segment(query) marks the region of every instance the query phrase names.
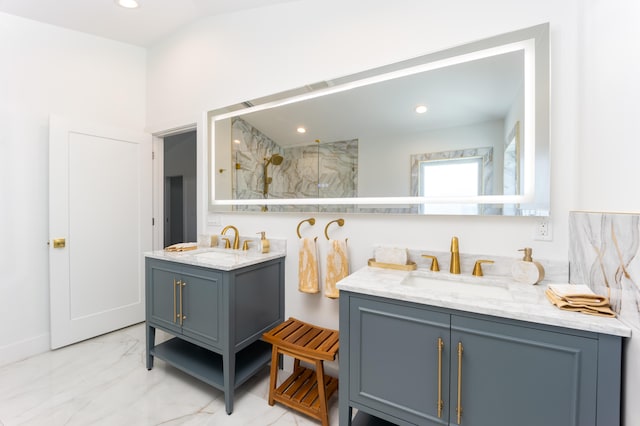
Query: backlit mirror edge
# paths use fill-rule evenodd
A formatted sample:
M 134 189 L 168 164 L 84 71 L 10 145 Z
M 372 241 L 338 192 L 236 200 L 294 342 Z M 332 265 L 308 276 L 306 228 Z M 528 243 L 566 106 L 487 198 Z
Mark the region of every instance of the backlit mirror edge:
M 209 212 L 242 212 L 233 210 L 233 206 L 265 205 L 324 205 L 360 206 L 373 205 L 411 205 L 427 203 L 440 204 L 446 203 L 488 205 L 516 204 L 520 205 L 517 216 L 550 216 L 549 122 L 550 78 L 549 59 L 549 23 L 538 25 L 402 61 L 331 80 L 331 85 L 341 85 L 354 82 L 384 73 L 388 73 L 430 62 L 467 54 L 477 50 L 485 50 L 512 43 L 519 43 L 529 40 L 534 42 L 534 55 L 525 56 L 525 61 L 535 60 L 534 75 L 525 72 L 525 90 L 533 95 L 526 97 L 529 107 L 525 109 L 525 122 L 534 122 L 536 126 L 525 126 L 523 138 L 526 141 L 536 140 L 536 144 L 525 144 L 525 149 L 530 155 L 524 157 L 529 160 L 533 158 L 535 167 L 525 163 L 524 190 L 522 195 L 508 196 L 502 195 L 466 197 L 381 197 L 281 199 L 256 199 L 250 200 L 216 199 L 215 140 L 215 122 L 218 117 L 227 117 L 244 110 L 235 105 L 228 107 L 211 110 L 205 113 L 208 140 Z M 318 84 L 312 84 L 304 87 L 278 93 L 273 95 L 242 103 L 246 109 L 258 107 L 262 109 L 287 102 Z M 306 97 L 316 96 L 323 88 L 313 89 L 313 94 Z M 544 152 L 537 151 L 535 147 L 542 147 Z

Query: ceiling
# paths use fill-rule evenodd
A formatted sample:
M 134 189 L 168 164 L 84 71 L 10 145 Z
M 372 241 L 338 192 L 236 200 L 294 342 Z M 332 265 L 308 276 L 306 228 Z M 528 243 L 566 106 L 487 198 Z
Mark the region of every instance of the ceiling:
M 502 64 L 509 72 L 497 72 L 501 67 L 490 61 L 479 61 L 471 68 L 457 66 L 458 77 L 446 71 L 428 73 L 429 79 L 423 80 L 418 76 L 371 86 L 366 89 L 320 98 L 275 109 L 280 113 L 270 110 L 244 116 L 248 121 L 284 146 L 295 146 L 316 140 L 333 141 L 361 137 L 367 132 L 377 133 L 388 132 L 418 131 L 415 114 L 407 113 L 419 103 L 426 103 L 431 110 L 421 119 L 420 130 L 449 127 L 453 121 L 458 125 L 490 120 L 503 115 L 513 101 L 513 93 L 522 82 L 522 70 L 515 71 L 522 60 L 508 60 Z M 147 48 L 181 28 L 202 18 L 270 6 L 300 0 L 139 0 L 140 8 L 126 9 L 118 6 L 114 0 L 0 0 L 0 11 L 30 19 Z M 303 124 L 311 130 L 302 138 L 291 130 Z
M 10 14 L 98 36 L 144 47 L 148 47 L 180 28 L 204 17 L 218 15 L 263 7 L 298 0 L 139 0 L 140 7 L 136 9 L 125 9 L 115 4 L 115 0 L 0 0 L 0 11 Z

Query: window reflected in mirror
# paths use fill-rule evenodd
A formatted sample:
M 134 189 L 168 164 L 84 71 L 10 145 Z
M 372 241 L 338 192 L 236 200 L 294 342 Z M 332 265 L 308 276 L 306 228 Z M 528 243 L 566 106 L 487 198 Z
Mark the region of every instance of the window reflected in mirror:
M 420 196 L 427 197 L 458 196 L 475 196 L 482 195 L 482 161 L 481 157 L 463 158 L 443 160 L 424 161 L 420 163 Z M 435 204 L 422 204 L 420 213 L 439 214 L 477 214 L 477 205 Z
M 494 168 L 493 147 L 481 147 L 479 148 L 434 152 L 411 155 L 411 195 L 423 197 L 469 197 L 485 195 L 494 191 Z M 474 215 L 486 212 L 479 209 L 495 209 L 500 207 L 487 205 L 469 204 L 426 203 L 420 205 L 420 213 L 431 214 L 439 214 Z

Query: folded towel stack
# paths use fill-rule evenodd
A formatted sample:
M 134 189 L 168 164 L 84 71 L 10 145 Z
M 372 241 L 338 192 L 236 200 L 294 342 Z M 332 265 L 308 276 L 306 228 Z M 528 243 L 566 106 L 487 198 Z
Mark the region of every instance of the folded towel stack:
M 193 242 L 188 242 L 190 243 L 180 243 L 171 245 L 165 248 L 164 250 L 170 252 L 180 252 L 194 250 L 198 248 L 197 243 Z
M 590 314 L 593 315 L 608 317 L 614 317 L 617 315 L 611 309 L 608 297 L 595 294 L 588 286 L 584 285 L 562 284 L 549 284 L 545 293 L 550 302 L 559 308 L 565 310 Z

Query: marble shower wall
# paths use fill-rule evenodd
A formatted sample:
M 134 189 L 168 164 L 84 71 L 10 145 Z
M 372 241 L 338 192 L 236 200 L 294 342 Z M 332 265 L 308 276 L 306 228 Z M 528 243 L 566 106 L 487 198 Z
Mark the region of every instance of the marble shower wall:
M 300 147 L 282 148 L 267 136 L 240 118 L 234 118 L 232 125 L 232 138 L 241 142 L 233 147 L 234 162 L 236 163 L 234 185 L 234 199 L 289 198 L 340 198 L 357 196 L 358 139 Z M 264 181 L 264 159 L 276 153 L 282 155 L 284 159 L 281 165 L 270 164 L 268 168 L 268 176 L 272 178 L 267 197 L 263 195 Z M 292 211 L 292 206 L 269 206 L 270 211 Z M 240 209 L 260 209 L 260 206 L 236 206 Z M 303 210 L 309 206 L 295 206 Z
M 571 212 L 569 219 L 569 231 L 570 241 L 569 264 L 570 282 L 576 284 L 587 284 L 595 293 L 608 295 L 613 309 L 624 322 L 636 329 L 640 329 L 640 214 L 627 214 L 580 212 Z

